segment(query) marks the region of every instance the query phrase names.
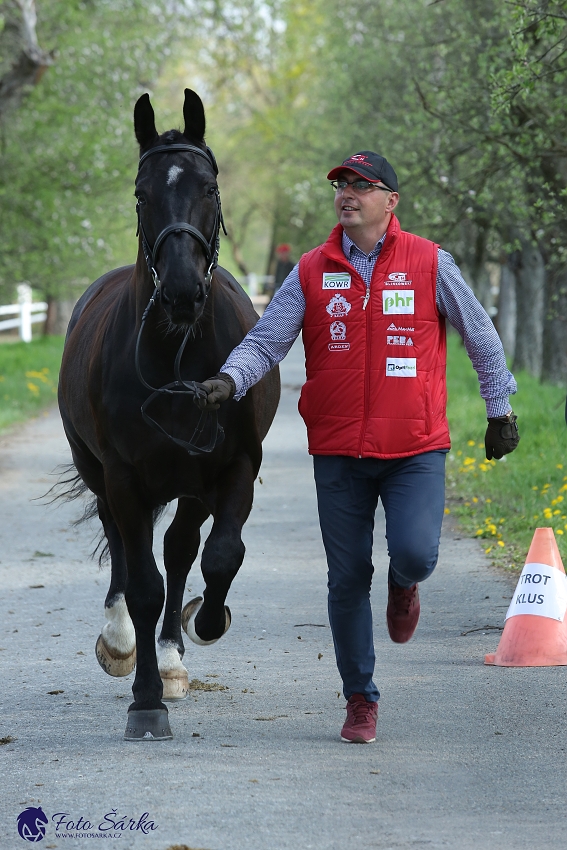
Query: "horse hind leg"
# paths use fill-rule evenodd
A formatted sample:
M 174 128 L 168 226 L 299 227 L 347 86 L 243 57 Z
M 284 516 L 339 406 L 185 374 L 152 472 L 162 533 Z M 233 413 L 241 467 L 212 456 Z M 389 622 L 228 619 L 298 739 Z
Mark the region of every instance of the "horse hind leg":
M 167 576 L 167 595 L 162 628 L 157 644 L 158 667 L 163 686 L 163 700 L 172 701 L 186 698 L 189 687 L 188 671 L 182 662 L 185 650 L 181 633 L 181 610 L 183 594 L 188 573 L 197 556 L 200 542 L 200 527 L 210 513 L 202 503 L 195 499 L 180 498 L 175 517 L 164 537 L 164 560 Z
M 106 622 L 96 643 L 95 653 L 99 664 L 106 673 L 114 677 L 123 677 L 128 675 L 134 670 L 136 663 L 136 641 L 134 628 L 125 600 L 125 590 L 127 575 L 123 542 L 116 524 L 103 500 L 99 498 L 98 503 L 99 516 L 103 525 L 110 552 L 112 569 L 111 581 L 105 602 L 105 614 Z

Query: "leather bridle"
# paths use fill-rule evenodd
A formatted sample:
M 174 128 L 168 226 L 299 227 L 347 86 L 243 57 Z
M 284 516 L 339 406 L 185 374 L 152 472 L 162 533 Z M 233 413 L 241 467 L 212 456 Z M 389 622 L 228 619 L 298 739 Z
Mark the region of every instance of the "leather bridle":
M 139 351 L 142 333 L 146 320 L 161 292 L 161 283 L 156 268 L 159 252 L 167 237 L 173 233 L 187 232 L 198 241 L 204 252 L 208 267 L 205 277 L 205 288 L 204 297 L 207 298 L 213 273 L 218 264 L 218 259 L 220 244 L 220 227 L 227 234 L 223 218 L 219 191 L 217 186 L 215 219 L 211 237 L 208 241 L 198 229 L 186 222 L 175 222 L 165 227 L 158 235 L 151 249 L 142 223 L 139 198 L 136 207 L 138 224 L 136 235 L 140 235 L 145 259 L 154 284 L 154 291 L 143 314 L 135 349 L 135 366 L 137 375 L 141 383 L 152 392 L 141 406 L 141 414 L 145 422 L 184 449 L 191 455 L 201 455 L 211 453 L 224 439 L 224 430 L 218 423 L 217 411 L 201 410 L 198 422 L 189 441 L 182 440 L 169 434 L 160 424 L 147 413 L 147 409 L 154 399 L 162 395 L 177 395 L 192 396 L 195 403 L 206 400 L 207 392 L 200 382 L 182 380 L 180 372 L 181 359 L 192 329 L 188 329 L 176 356 L 174 367 L 174 381 L 160 388 L 152 387 L 142 376 L 139 360 Z M 157 145 L 145 153 L 139 159 L 139 169 L 148 157 L 160 153 L 190 152 L 205 157 L 217 175 L 218 167 L 212 150 L 207 146 L 205 150 L 189 144 Z M 206 423 L 210 423 L 210 441 L 204 446 L 197 445 L 197 441 L 205 429 Z
M 209 285 L 214 270 L 218 264 L 218 257 L 220 245 L 220 227 L 227 236 L 222 212 L 220 194 L 217 186 L 215 194 L 216 202 L 215 220 L 211 237 L 208 242 L 205 237 L 198 229 L 186 222 L 175 222 L 165 227 L 158 235 L 151 249 L 141 219 L 140 203 L 139 198 L 136 207 L 138 226 L 136 234 L 142 233 L 142 245 L 147 264 L 155 286 L 158 291 L 161 285 L 156 268 L 159 252 L 166 238 L 173 233 L 187 232 L 198 241 L 203 249 L 208 266 L 204 282 Z M 205 151 L 198 147 L 187 144 L 158 145 L 143 154 L 139 161 L 138 172 L 148 157 L 160 153 L 190 152 L 205 158 L 213 168 L 215 175 L 218 174 L 218 167 L 212 150 L 207 146 Z

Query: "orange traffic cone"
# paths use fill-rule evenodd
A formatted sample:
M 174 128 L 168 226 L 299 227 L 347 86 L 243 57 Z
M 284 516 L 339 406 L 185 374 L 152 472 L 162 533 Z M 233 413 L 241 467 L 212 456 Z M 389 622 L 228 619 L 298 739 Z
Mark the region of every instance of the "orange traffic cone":
M 534 666 L 554 666 L 567 665 L 567 578 L 552 528 L 536 528 L 535 533 L 507 615 L 503 632 L 496 653 L 485 655 L 485 664 L 513 667 Z

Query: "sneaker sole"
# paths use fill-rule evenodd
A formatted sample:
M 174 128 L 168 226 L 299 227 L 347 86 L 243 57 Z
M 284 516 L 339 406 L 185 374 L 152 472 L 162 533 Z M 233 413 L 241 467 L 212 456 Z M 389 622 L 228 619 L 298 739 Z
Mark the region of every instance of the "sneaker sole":
M 365 744 L 375 742 L 376 738 L 369 739 L 365 739 L 359 736 L 353 739 L 348 739 L 341 736 L 341 741 L 348 743 L 352 743 Z

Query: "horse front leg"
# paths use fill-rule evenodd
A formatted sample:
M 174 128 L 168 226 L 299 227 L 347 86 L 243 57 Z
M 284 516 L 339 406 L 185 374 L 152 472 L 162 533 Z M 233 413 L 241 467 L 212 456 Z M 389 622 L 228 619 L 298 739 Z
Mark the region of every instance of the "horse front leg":
M 126 560 L 121 535 L 105 501 L 100 496 L 97 500 L 99 517 L 103 526 L 111 557 L 111 580 L 105 603 L 105 614 L 106 622 L 97 641 L 95 652 L 99 664 L 108 675 L 119 677 L 128 676 L 133 670 L 136 663 L 136 641 L 134 628 L 125 600 L 125 590 L 127 578 Z
M 228 630 L 231 620 L 230 611 L 225 601 L 232 582 L 243 561 L 245 549 L 241 536 L 242 528 L 251 510 L 253 498 L 254 474 L 252 463 L 248 455 L 240 455 L 222 477 L 222 482 L 219 486 L 214 512 L 214 524 L 204 547 L 201 563 L 202 574 L 206 585 L 203 596 L 193 600 L 185 606 L 182 617 L 182 623 L 189 637 L 196 643 L 203 645 L 214 643 Z
M 125 601 L 135 630 L 137 660 L 135 677 L 132 689 L 134 701 L 128 708 L 128 721 L 124 738 L 128 740 L 165 740 L 173 737 L 169 725 L 166 706 L 162 702 L 162 683 L 158 670 L 155 643 L 156 626 L 163 607 L 165 596 L 163 579 L 157 568 L 152 550 L 153 536 L 153 509 L 144 500 L 128 466 L 114 457 L 109 462 L 108 455 L 104 460 L 106 485 L 109 507 L 118 527 L 124 547 L 127 575 L 125 590 Z
M 157 647 L 159 673 L 163 683 L 163 700 L 182 700 L 187 696 L 189 685 L 188 672 L 182 662 L 185 650 L 181 632 L 181 615 L 183 595 L 187 576 L 197 556 L 200 543 L 200 527 L 209 515 L 209 511 L 199 500 L 192 498 L 180 498 L 174 519 L 167 531 L 164 540 L 164 560 L 167 577 L 167 588 L 166 603 L 162 627 Z

